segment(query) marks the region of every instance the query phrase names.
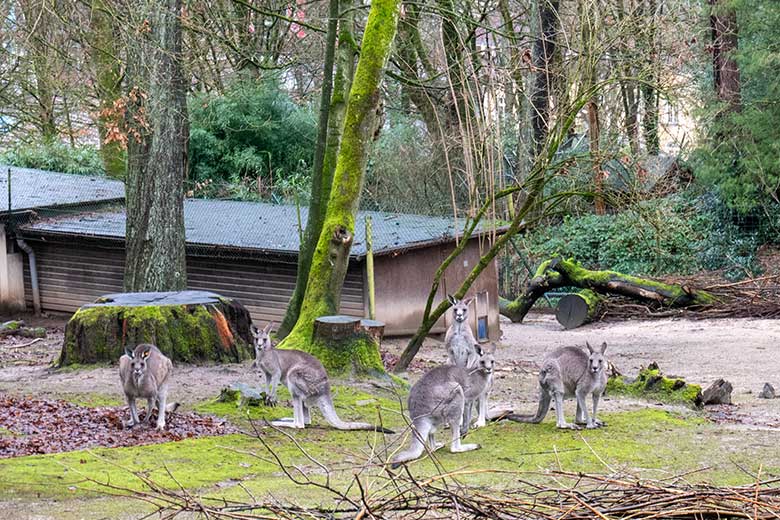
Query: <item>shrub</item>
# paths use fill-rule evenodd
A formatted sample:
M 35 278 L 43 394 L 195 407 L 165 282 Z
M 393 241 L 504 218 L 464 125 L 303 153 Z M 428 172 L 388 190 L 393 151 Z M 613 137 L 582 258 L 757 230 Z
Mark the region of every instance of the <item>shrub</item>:
M 288 190 L 291 185 L 306 191 L 314 151 L 316 135 L 316 119 L 309 109 L 297 106 L 280 88 L 278 80 L 272 78 L 257 81 L 243 80 L 234 83 L 224 95 L 204 94 L 194 96 L 189 102 L 190 120 L 189 166 L 191 182 L 203 182 L 209 180 L 223 187 L 227 182 L 235 188 L 220 188 L 239 198 L 264 197 L 264 189 L 255 189 L 258 185 L 262 187 L 281 186 Z
M 105 171 L 97 147 L 89 145 L 70 146 L 61 142 L 21 144 L 12 149 L 0 154 L 0 163 L 18 167 L 40 169 L 75 174 L 103 175 Z
M 726 277 L 735 278 L 745 275 L 746 270 L 754 269 L 754 253 L 758 244 L 757 234 L 744 232 L 728 218 L 722 202 L 713 195 L 697 195 L 688 191 L 663 198 L 644 201 L 621 213 L 609 215 L 587 215 L 579 217 L 568 216 L 558 225 L 540 228 L 523 238 L 523 245 L 534 264 L 554 254 L 575 258 L 587 267 L 595 269 L 609 269 L 636 275 L 687 274 L 702 270 L 725 269 Z

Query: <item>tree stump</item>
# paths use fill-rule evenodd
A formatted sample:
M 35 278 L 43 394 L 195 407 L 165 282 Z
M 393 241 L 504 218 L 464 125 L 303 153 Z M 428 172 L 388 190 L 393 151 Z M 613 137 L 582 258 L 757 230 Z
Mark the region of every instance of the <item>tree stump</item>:
M 603 303 L 606 298 L 590 290 L 586 289 L 574 294 L 570 294 L 561 298 L 557 306 L 556 317 L 557 321 L 567 330 L 576 328 L 598 318 Z
M 315 320 L 313 338 L 311 348 L 306 350 L 311 353 L 321 361 L 330 375 L 376 376 L 385 375 L 384 369 L 379 351 L 379 346 L 384 330 L 384 323 L 377 321 L 348 316 L 338 315 L 320 317 Z
M 77 363 L 116 362 L 126 347 L 131 348 L 141 343 L 154 343 L 163 353 L 174 361 L 195 362 L 215 361 L 220 362 L 237 362 L 252 356 L 251 317 L 246 308 L 238 301 L 205 291 L 181 291 L 148 293 L 121 293 L 102 296 L 95 303 L 82 306 L 71 318 L 66 327 L 64 343 L 58 364 L 62 366 Z

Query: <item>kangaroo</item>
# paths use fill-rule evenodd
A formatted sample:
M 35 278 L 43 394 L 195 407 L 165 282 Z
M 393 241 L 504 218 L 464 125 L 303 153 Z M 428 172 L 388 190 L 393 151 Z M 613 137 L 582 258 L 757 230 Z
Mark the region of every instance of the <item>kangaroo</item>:
M 477 444 L 460 444 L 462 428 L 467 428 L 470 414 L 470 403 L 477 399 L 488 390 L 488 384 L 494 368 L 493 352 L 482 350 L 477 346 L 477 358 L 475 366 L 469 369 L 450 365 L 439 366 L 429 371 L 412 387 L 408 399 L 408 409 L 412 422 L 411 426 L 412 434 L 410 445 L 405 451 L 399 453 L 392 459 L 391 468 L 397 468 L 401 463 L 419 458 L 424 451 L 426 442 L 429 450 L 434 451 L 442 446 L 435 443 L 434 434 L 443 424 L 448 424 L 452 432 L 450 451 L 454 453 L 476 450 L 481 446 Z
M 278 350 L 274 347 L 269 336 L 272 324 L 268 324 L 264 329 L 260 330 L 253 325 L 252 329 L 256 358 L 253 366 L 263 373 L 265 378 L 266 394 L 271 405 L 276 403 L 276 390 L 280 380 L 285 383 L 292 397 L 294 417 L 290 420 L 272 421 L 273 426 L 302 428 L 311 423 L 310 405 L 314 404 L 318 407 L 329 424 L 339 430 L 364 430 L 392 432 L 367 423 L 342 421 L 338 416 L 333 405 L 330 386 L 326 370 L 317 358 L 305 352 L 289 349 Z
M 445 344 L 447 348 L 449 364 L 464 368 L 471 368 L 479 357 L 477 353 L 478 345 L 468 322 L 468 310 L 473 298 L 458 301 L 454 296 L 448 295 L 447 297 L 453 308 L 453 322 L 447 330 L 445 337 Z M 474 426 L 478 428 L 485 426 L 486 422 L 488 406 L 487 402 L 489 391 L 492 386 L 492 374 L 488 383 L 488 391 L 482 394 L 477 402 L 478 418 Z M 467 428 L 469 423 L 465 423 Z
M 448 301 L 451 303 L 453 311 L 453 320 L 445 335 L 445 345 L 447 349 L 449 364 L 463 368 L 471 366 L 476 360 L 478 356 L 474 347 L 478 343 L 475 339 L 468 321 L 468 314 L 469 306 L 473 298 L 469 298 L 464 300 L 458 300 L 451 295 L 447 295 Z
M 129 421 L 124 424 L 128 428 L 140 423 L 136 406 L 136 398 L 147 398 L 147 408 L 143 423 L 148 423 L 156 403 L 158 412 L 156 428 L 162 431 L 165 427 L 165 419 L 166 411 L 171 412 L 178 407 L 178 403 L 172 403 L 166 407 L 169 380 L 172 372 L 172 362 L 156 346 L 149 344 L 140 344 L 133 350 L 125 349 L 125 354 L 120 357 L 119 364 L 120 377 L 125 395 L 129 406 L 131 417 Z
M 577 347 L 564 347 L 556 350 L 545 357 L 539 374 L 540 394 L 538 409 L 536 415 L 508 415 L 508 419 L 520 422 L 540 423 L 548 413 L 552 398 L 554 397 L 558 428 L 578 429 L 577 424 L 583 424 L 590 429 L 602 426 L 605 424 L 596 418 L 599 399 L 604 391 L 607 381 L 605 351 L 608 344 L 604 343 L 597 351 L 586 342 L 588 353 Z M 567 423 L 564 418 L 563 407 L 563 398 L 575 396 L 577 400 L 576 416 L 574 425 Z M 593 404 L 593 414 L 589 417 L 587 409 L 586 398 L 591 393 Z

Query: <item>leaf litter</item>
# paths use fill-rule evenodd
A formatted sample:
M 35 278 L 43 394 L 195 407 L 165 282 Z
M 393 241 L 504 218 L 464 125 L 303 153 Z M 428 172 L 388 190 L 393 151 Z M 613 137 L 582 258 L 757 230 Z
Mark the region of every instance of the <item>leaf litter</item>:
M 124 428 L 124 421 L 130 417 L 127 407 L 87 407 L 60 400 L 37 399 L 0 394 L 0 458 L 56 453 L 96 447 L 126 447 L 177 441 L 192 438 L 230 434 L 239 431 L 225 420 L 192 412 L 174 412 L 166 414 L 166 429 L 158 432 L 154 427 L 157 411 L 153 411 L 150 422 L 137 425 L 130 429 Z M 145 411 L 138 410 L 140 417 L 144 418 Z

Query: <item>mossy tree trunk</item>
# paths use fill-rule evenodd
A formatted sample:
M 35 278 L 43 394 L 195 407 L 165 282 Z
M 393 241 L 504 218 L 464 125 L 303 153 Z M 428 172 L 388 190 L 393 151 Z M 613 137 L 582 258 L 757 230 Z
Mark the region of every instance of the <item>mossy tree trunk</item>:
M 91 33 L 90 52 L 92 63 L 95 70 L 95 89 L 99 106 L 99 113 L 96 120 L 100 141 L 100 154 L 107 176 L 122 180 L 125 174 L 126 156 L 121 140 L 116 136 L 110 134 L 110 121 L 116 116 L 113 112 L 115 102 L 122 97 L 121 82 L 122 78 L 119 40 L 116 36 L 117 28 L 113 22 L 115 16 L 106 0 L 92 0 L 90 24 Z
M 360 193 L 362 188 L 369 149 L 376 129 L 375 122 L 381 94 L 380 84 L 396 31 L 400 0 L 374 0 L 371 4 L 354 79 L 347 102 L 344 129 L 323 225 L 313 256 L 304 298 L 299 316 L 293 329 L 279 346 L 311 351 L 314 320 L 321 316 L 335 314 L 339 306 L 342 288 L 348 265 Z
M 572 329 L 598 319 L 605 299 L 603 296 L 589 289 L 584 289 L 575 294 L 569 294 L 560 299 L 556 311 L 556 320 L 567 329 Z
M 551 289 L 566 287 L 578 287 L 604 293 L 622 295 L 668 307 L 685 307 L 710 305 L 716 302 L 715 297 L 708 292 L 681 285 L 665 283 L 612 271 L 596 271 L 585 269 L 572 259 L 556 257 L 542 263 L 524 291 L 516 301 L 502 304 L 502 313 L 514 322 L 521 322 L 538 298 Z
M 295 288 L 284 317 L 277 332 L 279 337 L 285 337 L 292 329 L 298 319 L 305 293 L 316 243 L 321 233 L 331 189 L 342 136 L 347 100 L 353 77 L 357 50 L 353 37 L 354 21 L 354 12 L 351 8 L 351 0 L 331 0 L 325 61 L 323 72 L 323 90 L 321 100 L 318 141 L 312 172 L 311 198 L 303 241 L 300 246 Z M 338 17 L 340 8 L 345 14 L 340 20 Z M 338 52 L 336 56 L 336 35 L 338 31 Z M 334 60 L 337 68 L 333 74 Z
M 183 205 L 183 182 L 186 174 L 188 130 L 185 81 L 182 68 L 181 0 L 145 0 L 132 5 L 131 21 L 138 26 L 129 31 L 132 35 L 128 43 L 128 163 L 126 185 L 127 220 L 126 225 L 126 257 L 124 283 L 125 291 L 165 291 L 186 289 L 185 240 Z

